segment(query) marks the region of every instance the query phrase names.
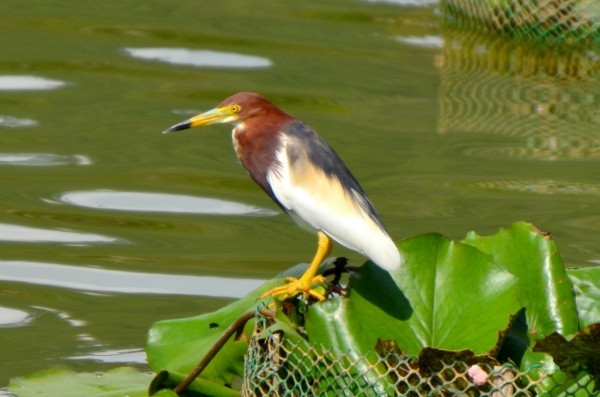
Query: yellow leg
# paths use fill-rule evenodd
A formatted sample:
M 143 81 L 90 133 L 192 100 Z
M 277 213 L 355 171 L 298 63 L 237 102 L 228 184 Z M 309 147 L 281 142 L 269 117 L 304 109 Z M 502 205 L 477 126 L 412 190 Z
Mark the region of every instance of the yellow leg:
M 320 301 L 326 300 L 324 296 L 316 291 L 311 289 L 312 283 L 325 282 L 324 276 L 315 276 L 321 263 L 330 254 L 332 246 L 331 240 L 323 233 L 318 231 L 318 250 L 311 264 L 305 273 L 298 279 L 291 277 L 285 278 L 286 285 L 274 288 L 263 294 L 260 298 L 265 298 L 269 296 L 281 296 L 283 299 L 302 293 L 305 299 L 309 294 Z

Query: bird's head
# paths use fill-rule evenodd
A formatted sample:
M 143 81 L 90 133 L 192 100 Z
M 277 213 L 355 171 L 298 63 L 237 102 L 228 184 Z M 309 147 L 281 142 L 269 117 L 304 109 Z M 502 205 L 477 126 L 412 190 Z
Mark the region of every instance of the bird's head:
M 254 93 L 243 92 L 234 95 L 226 99 L 215 108 L 177 124 L 162 132 L 167 133 L 218 123 L 230 123 L 236 125 L 240 124 L 251 118 L 269 115 L 276 113 L 284 113 L 265 98 L 258 94 Z

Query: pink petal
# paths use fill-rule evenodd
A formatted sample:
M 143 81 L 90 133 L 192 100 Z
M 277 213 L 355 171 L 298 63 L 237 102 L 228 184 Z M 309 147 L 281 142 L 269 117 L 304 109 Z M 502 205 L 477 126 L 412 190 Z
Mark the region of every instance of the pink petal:
M 467 373 L 472 380 L 475 385 L 479 386 L 483 385 L 487 382 L 488 378 L 488 374 L 478 365 L 473 365 L 468 369 Z

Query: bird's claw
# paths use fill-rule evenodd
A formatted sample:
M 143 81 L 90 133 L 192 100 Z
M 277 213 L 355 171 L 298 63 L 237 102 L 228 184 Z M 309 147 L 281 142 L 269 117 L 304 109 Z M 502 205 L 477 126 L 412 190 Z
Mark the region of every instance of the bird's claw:
M 322 276 L 315 276 L 312 280 L 308 281 L 302 279 L 297 279 L 292 277 L 288 277 L 285 279 L 286 285 L 276 287 L 262 294 L 261 299 L 269 297 L 279 297 L 283 300 L 297 295 L 301 293 L 305 299 L 309 296 L 311 296 L 319 301 L 323 301 L 326 299 L 324 295 L 311 288 L 314 283 L 326 283 L 326 279 Z

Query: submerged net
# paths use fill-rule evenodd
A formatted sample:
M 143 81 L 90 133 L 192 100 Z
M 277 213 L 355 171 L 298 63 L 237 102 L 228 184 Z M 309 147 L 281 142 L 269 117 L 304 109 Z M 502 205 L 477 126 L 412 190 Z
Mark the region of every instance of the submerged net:
M 400 351 L 390 352 L 384 355 L 374 354 L 361 355 L 354 352 L 340 352 L 313 346 L 304 340 L 288 340 L 280 332 L 264 333 L 269 324 L 267 319 L 257 315 L 254 333 L 247 352 L 241 395 L 245 397 L 270 396 L 288 396 L 292 397 L 311 396 L 391 396 L 404 395 L 413 397 L 426 396 L 485 396 L 498 397 L 518 395 L 523 396 L 536 395 L 553 396 L 592 395 L 593 382 L 587 377 L 577 380 L 565 380 L 564 373 L 556 372 L 550 376 L 546 375 L 539 366 L 520 371 L 509 363 L 501 366 L 483 362 L 477 364 L 460 361 L 451 361 L 442 357 L 424 362 L 423 358 L 404 355 Z
M 509 146 L 484 148 L 479 146 L 465 149 L 467 155 L 489 157 L 516 157 L 545 160 L 576 159 L 600 159 L 600 58 L 597 46 L 588 49 L 551 47 L 539 45 L 528 45 L 521 40 L 504 38 L 497 35 L 483 35 L 475 32 L 445 27 L 444 32 L 444 46 L 436 61 L 441 73 L 439 134 L 469 133 L 501 135 Z
M 574 41 L 578 42 L 596 40 L 600 39 L 600 3 L 596 0 L 441 0 L 441 11 L 450 20 L 460 26 L 501 33 L 513 36 L 532 38 L 538 40 Z

